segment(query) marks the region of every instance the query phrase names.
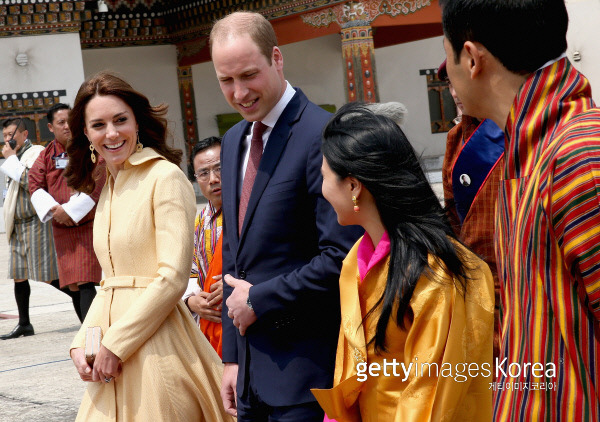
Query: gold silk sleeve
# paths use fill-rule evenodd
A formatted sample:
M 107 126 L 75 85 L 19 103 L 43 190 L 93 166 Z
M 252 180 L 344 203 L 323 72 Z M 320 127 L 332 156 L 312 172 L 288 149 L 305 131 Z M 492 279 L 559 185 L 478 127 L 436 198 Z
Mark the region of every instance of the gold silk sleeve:
M 407 335 L 404 350 L 404 365 L 407 369 L 412 363 L 412 369 L 405 382 L 398 377 L 382 378 L 391 385 L 384 387 L 389 391 L 399 391 L 395 414 L 386 420 L 399 422 L 456 420 L 465 421 L 492 421 L 492 391 L 489 387 L 492 372 L 493 320 L 494 297 L 492 276 L 486 264 L 481 261 L 472 261 L 477 267 L 471 270 L 466 295 L 447 281 L 431 280 L 422 276 L 415 290 L 411 304 L 414 318 Z

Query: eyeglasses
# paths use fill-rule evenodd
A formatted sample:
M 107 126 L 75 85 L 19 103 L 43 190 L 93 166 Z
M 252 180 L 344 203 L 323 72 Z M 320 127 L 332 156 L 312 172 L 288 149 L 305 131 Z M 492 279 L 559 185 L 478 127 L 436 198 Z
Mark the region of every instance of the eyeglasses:
M 194 174 L 197 180 L 203 182 L 205 182 L 209 180 L 211 171 L 215 176 L 220 178 L 221 174 L 221 168 L 220 164 L 210 169 L 200 169 L 195 173 Z

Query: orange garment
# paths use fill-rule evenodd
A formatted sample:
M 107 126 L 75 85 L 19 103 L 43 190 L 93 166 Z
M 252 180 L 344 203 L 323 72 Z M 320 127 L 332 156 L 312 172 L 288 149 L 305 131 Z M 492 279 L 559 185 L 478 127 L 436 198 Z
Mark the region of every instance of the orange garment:
M 213 322 L 200 318 L 200 328 L 208 340 L 221 358 L 222 356 L 222 324 Z M 222 275 L 222 242 L 223 236 L 220 236 L 215 248 L 213 257 L 207 272 L 204 287 L 204 291 L 209 293 L 211 292 L 210 288 L 217 280 L 213 279 L 213 276 Z

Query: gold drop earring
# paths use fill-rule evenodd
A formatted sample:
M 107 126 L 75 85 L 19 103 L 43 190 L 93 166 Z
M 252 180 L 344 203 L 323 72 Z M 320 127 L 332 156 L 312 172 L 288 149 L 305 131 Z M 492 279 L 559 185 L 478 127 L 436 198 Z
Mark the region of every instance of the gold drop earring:
M 355 213 L 358 213 L 360 211 L 360 207 L 358 205 L 358 201 L 357 197 L 353 195 L 352 197 L 353 205 L 354 203 L 354 208 L 353 208 Z
M 139 137 L 139 132 L 140 131 L 136 132 L 137 136 L 136 151 L 137 152 L 139 153 L 140 152 L 143 150 L 143 144 L 140 142 Z
M 97 160 L 95 155 L 94 152 L 95 150 L 93 144 L 90 143 L 89 148 L 91 152 L 91 158 L 90 156 L 92 163 L 94 163 L 95 164 Z

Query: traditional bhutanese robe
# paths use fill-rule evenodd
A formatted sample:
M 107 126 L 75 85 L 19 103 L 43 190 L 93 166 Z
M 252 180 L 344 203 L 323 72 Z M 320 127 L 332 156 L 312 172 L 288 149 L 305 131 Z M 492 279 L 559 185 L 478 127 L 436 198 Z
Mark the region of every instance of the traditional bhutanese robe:
M 213 255 L 218 241 L 221 236 L 223 223 L 222 209 L 216 210 L 210 201 L 209 201 L 196 218 L 195 222 L 194 251 L 193 261 L 192 265 L 191 278 L 197 278 L 198 286 L 203 289 L 208 268 L 213 258 Z
M 29 173 L 29 190 L 32 202 L 40 219 L 44 222 L 51 218 L 50 208 L 55 205 L 61 204 L 66 212 L 78 225 L 69 227 L 52 220 L 54 241 L 58 260 L 59 281 L 61 287 L 82 282 L 99 282 L 101 278 L 101 269 L 93 249 L 93 224 L 96 208 L 96 204 L 106 180 L 106 172 L 103 159 L 99 165 L 96 173 L 97 177 L 95 190 L 91 195 L 79 194 L 73 191 L 67 185 L 67 180 L 63 177 L 64 166 L 57 165 L 58 160 L 67 160 L 65 147 L 54 139 L 40 154 Z
M 597 421 L 600 417 L 600 323 L 600 110 L 594 109 L 589 81 L 575 70 L 565 57 L 531 74 L 520 89 L 511 108 L 506 128 L 507 140 L 503 186 L 498 201 L 497 249 L 502 293 L 503 328 L 500 366 L 506 374 L 500 372 L 498 380 L 503 388 L 495 393 L 494 421 Z M 517 388 L 505 389 L 508 382 L 519 383 Z M 531 370 L 536 363 L 538 371 Z
M 42 145 L 33 145 L 28 138 L 15 155 L 8 157 L 0 169 L 6 176 L 6 197 L 4 203 L 4 219 L 11 252 L 8 268 L 8 277 L 15 279 L 30 279 L 49 282 L 58 278 L 55 247 L 52 237 L 52 228 L 50 224 L 44 224 L 36 219 L 35 211 L 31 203 L 28 188 L 28 173 L 43 149 Z
M 211 277 L 222 274 L 222 232 L 223 220 L 222 209 L 217 210 L 209 201 L 195 219 L 194 252 L 190 281 L 182 299 L 187 302 L 190 296 L 201 291 L 211 293 L 211 287 L 216 281 Z M 222 357 L 222 324 L 202 319 L 192 311 L 193 317 L 208 340 L 218 354 Z
M 492 413 L 492 392 L 489 386 L 491 380 L 493 329 L 493 281 L 487 265 L 461 245 L 457 246 L 465 256 L 468 280 L 466 294 L 456 287 L 455 281 L 433 257 L 429 257 L 431 272 L 420 277 L 410 300 L 404 330 L 397 325 L 394 317 L 390 318 L 386 331 L 386 351 L 376 353 L 370 339 L 374 336 L 381 308 L 366 316 L 382 295 L 387 283 L 389 251 L 380 251 L 387 239 L 385 234 L 366 265 L 360 263 L 364 256 L 365 242 L 372 243 L 367 233 L 352 248 L 343 262 L 340 278 L 341 324 L 336 355 L 334 387 L 326 390 L 312 389 L 313 393 L 328 416 L 339 422 L 491 421 Z M 467 373 L 470 364 L 472 371 Z
M 461 121 L 448 134 L 442 171 L 444 195 L 447 213 L 456 236 L 473 251 L 482 257 L 489 266 L 494 278 L 495 294 L 495 324 L 494 357 L 499 356 L 500 328 L 499 308 L 500 304 L 500 290 L 494 246 L 495 216 L 496 205 L 503 167 L 505 138 L 502 130 L 490 120 L 480 121 L 464 114 Z

